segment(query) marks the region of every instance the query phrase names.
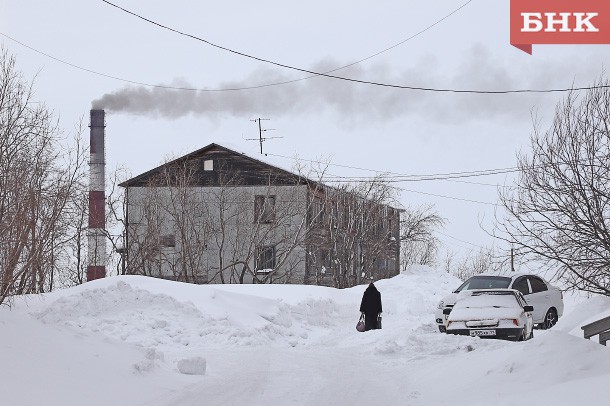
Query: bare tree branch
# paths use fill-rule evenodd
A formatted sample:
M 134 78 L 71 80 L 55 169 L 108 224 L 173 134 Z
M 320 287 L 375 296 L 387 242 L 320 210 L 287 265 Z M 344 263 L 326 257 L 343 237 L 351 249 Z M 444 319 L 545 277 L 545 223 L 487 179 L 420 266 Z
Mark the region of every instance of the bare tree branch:
M 606 88 L 595 88 L 582 97 L 572 92 L 557 106 L 552 126 L 544 133 L 536 126 L 531 138 L 531 155 L 518 155 L 520 176 L 513 187 L 500 193 L 500 199 L 508 214 L 498 222 L 498 236 L 516 246 L 521 253 L 540 263 L 571 288 L 610 296 L 610 135 L 609 131 L 610 115 L 610 91 Z M 597 84 L 605 86 L 609 83 L 601 78 Z

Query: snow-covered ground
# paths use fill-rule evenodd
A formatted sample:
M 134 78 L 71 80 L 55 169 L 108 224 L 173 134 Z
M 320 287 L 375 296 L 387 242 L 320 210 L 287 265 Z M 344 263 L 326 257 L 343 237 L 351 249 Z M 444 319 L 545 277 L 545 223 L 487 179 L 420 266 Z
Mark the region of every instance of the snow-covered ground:
M 422 266 L 393 278 L 375 283 L 382 295 L 384 310 L 383 329 L 359 334 L 355 329 L 363 286 L 342 290 L 309 286 L 275 285 L 228 285 L 199 286 L 134 276 L 107 278 L 62 291 L 16 299 L 11 309 L 0 307 L 0 404 L 5 405 L 354 405 L 552 405 L 607 404 L 607 386 L 610 381 L 610 349 L 583 338 L 580 326 L 610 313 L 610 298 L 567 296 L 565 315 L 551 331 L 536 330 L 534 339 L 527 342 L 509 342 L 438 334 L 432 316 L 439 299 L 460 284 L 453 276 Z

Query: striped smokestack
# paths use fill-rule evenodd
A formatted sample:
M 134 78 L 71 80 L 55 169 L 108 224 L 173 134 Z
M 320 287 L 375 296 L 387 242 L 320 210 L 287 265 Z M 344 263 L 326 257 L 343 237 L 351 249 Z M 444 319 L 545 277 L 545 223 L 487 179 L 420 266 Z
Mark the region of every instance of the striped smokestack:
M 105 267 L 106 261 L 106 244 L 104 232 L 105 226 L 105 116 L 104 110 L 90 110 L 90 176 L 89 189 L 88 256 L 89 260 L 87 270 L 87 280 L 89 281 L 105 277 L 106 273 Z

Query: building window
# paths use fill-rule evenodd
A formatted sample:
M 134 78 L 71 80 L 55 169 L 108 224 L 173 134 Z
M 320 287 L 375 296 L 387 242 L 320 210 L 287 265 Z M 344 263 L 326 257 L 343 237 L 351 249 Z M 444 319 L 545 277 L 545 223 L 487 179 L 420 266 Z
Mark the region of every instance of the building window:
M 174 247 L 176 246 L 175 239 L 175 235 L 173 234 L 169 234 L 165 235 L 160 236 L 160 246 L 165 247 Z
M 204 160 L 203 165 L 204 172 L 205 171 L 213 171 L 213 160 Z
M 275 268 L 275 262 L 276 258 L 275 246 L 264 246 L 258 248 L 257 251 L 255 269 L 256 267 L 256 271 L 265 270 L 271 270 Z
M 275 221 L 275 210 L 276 196 L 271 196 L 255 195 L 255 211 L 254 215 L 256 223 L 271 223 Z
M 315 263 L 317 267 L 321 269 L 323 268 L 326 270 L 332 268 L 330 252 L 328 249 L 319 248 L 318 250 L 317 248 L 317 253 L 315 259 Z

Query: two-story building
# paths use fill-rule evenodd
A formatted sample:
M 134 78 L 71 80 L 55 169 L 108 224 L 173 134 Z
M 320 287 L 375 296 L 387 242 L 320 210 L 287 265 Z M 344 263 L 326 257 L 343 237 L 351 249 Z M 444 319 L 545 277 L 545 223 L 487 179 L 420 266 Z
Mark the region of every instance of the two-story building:
M 212 144 L 146 172 L 120 184 L 125 189 L 126 211 L 126 272 L 195 283 L 274 283 L 315 284 L 339 287 L 353 286 L 364 280 L 385 278 L 399 274 L 399 230 L 400 210 L 386 204 L 382 195 L 365 196 L 352 189 L 339 186 L 331 187 L 216 144 Z

